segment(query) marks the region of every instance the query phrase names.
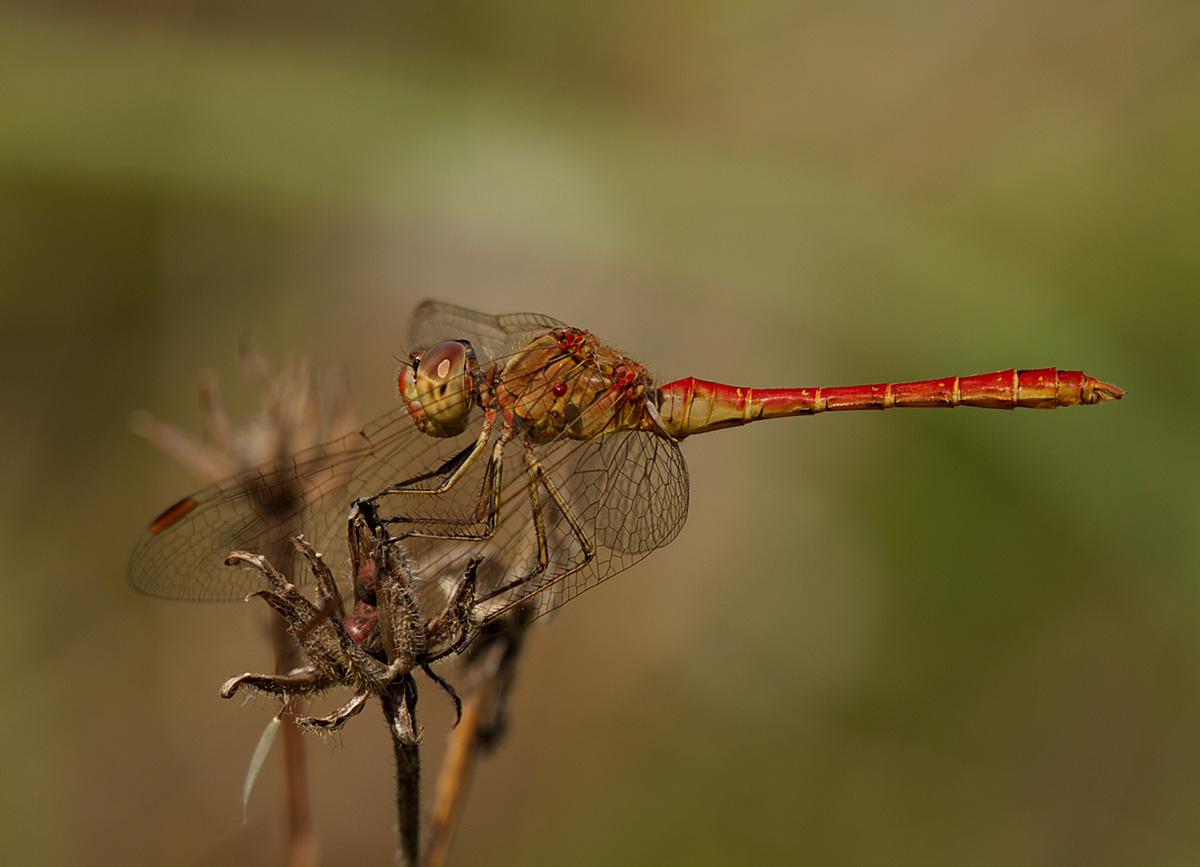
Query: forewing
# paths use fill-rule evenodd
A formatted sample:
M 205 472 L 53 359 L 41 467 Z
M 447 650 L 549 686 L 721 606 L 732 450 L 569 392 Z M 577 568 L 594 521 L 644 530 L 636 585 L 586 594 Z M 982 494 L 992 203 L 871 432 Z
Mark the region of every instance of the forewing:
M 404 407 L 398 407 L 356 433 L 265 466 L 243 472 L 180 501 L 157 518 L 138 540 L 130 559 L 130 579 L 137 588 L 151 595 L 172 599 L 229 601 L 239 599 L 261 586 L 258 576 L 247 570 L 223 565 L 226 554 L 236 549 L 267 555 L 282 570 L 291 559 L 290 537 L 303 534 L 337 571 L 346 560 L 346 520 L 352 498 L 366 496 L 423 472 L 433 471 L 479 435 L 479 418 L 460 436 L 440 440 L 420 434 Z M 494 316 L 432 301 L 419 306 L 412 323 L 413 346 L 427 346 L 446 338 L 470 339 L 482 361 L 498 358 L 518 348 L 527 335 L 536 336 L 562 324 L 541 314 L 511 314 Z M 303 582 L 307 576 L 292 570 L 294 581 Z
M 196 600 L 235 600 L 261 587 L 259 573 L 224 565 L 225 556 L 234 549 L 266 554 L 279 569 L 292 560 L 289 538 L 303 533 L 339 576 L 348 574 L 346 523 L 351 501 L 395 486 L 402 489 L 379 498 L 375 506 L 408 556 L 426 616 L 437 616 L 473 560 L 477 560 L 478 616 L 487 618 L 520 605 L 528 617 L 541 615 L 630 566 L 674 538 L 687 516 L 688 490 L 687 468 L 675 441 L 647 431 L 620 431 L 581 441 L 564 437 L 547 443 L 505 438 L 499 421 L 483 443 L 480 416 L 459 436 L 439 439 L 422 434 L 402 406 L 349 436 L 221 482 L 171 507 L 141 536 L 130 559 L 130 578 L 137 588 L 154 596 Z M 449 337 L 471 340 L 481 361 L 498 360 L 562 323 L 540 314 L 489 315 L 437 302 L 425 302 L 413 317 L 412 340 L 418 349 Z M 458 472 L 461 476 L 443 492 L 434 491 Z M 307 577 L 292 568 L 297 584 Z
M 410 349 L 425 349 L 442 340 L 465 339 L 472 344 L 480 365 L 515 352 L 535 338 L 555 328 L 563 327 L 563 323 L 551 317 L 536 313 L 520 313 L 492 315 L 437 301 L 424 301 L 416 310 L 410 328 Z
M 350 435 L 277 462 L 236 475 L 179 502 L 154 521 L 137 542 L 130 559 L 130 580 L 140 591 L 163 598 L 211 601 L 233 601 L 261 588 L 261 575 L 250 570 L 223 565 L 226 555 L 235 549 L 264 554 L 281 570 L 292 560 L 289 538 L 302 534 L 323 554 L 336 575 L 347 574 L 347 519 L 352 498 L 371 494 L 428 468 L 437 468 L 479 435 L 479 420 L 457 437 L 438 439 L 421 433 L 401 406 Z M 294 582 L 307 582 L 307 576 L 292 569 Z

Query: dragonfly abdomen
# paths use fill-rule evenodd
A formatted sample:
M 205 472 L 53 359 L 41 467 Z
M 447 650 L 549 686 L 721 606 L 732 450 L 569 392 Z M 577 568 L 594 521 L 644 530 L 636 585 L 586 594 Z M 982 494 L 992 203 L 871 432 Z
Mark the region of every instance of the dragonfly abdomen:
M 965 377 L 952 377 L 922 381 L 816 388 L 752 389 L 688 378 L 668 384 L 659 390 L 659 412 L 668 433 L 677 438 L 763 419 L 812 414 L 826 411 L 884 409 L 896 407 L 939 407 L 970 406 L 1001 409 L 1040 408 L 1089 404 L 1120 398 L 1125 392 L 1077 371 L 1044 368 L 1024 370 L 1013 369 Z

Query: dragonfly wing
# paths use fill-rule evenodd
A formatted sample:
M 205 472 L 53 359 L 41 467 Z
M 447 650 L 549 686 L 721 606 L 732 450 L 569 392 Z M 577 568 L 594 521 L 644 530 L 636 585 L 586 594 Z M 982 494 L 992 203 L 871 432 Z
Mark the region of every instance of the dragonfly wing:
M 480 617 L 487 618 L 522 604 L 528 617 L 539 617 L 630 566 L 673 539 L 685 522 L 688 499 L 688 478 L 683 456 L 673 441 L 645 432 L 619 432 L 584 441 L 564 439 L 531 448 L 532 468 L 520 441 L 506 442 L 499 465 L 500 483 L 492 497 L 488 494 L 495 472 L 483 458 L 448 492 L 435 496 L 407 493 L 390 495 L 378 504 L 384 517 L 404 516 L 407 521 L 393 525 L 399 538 L 402 525 L 411 529 L 401 542 L 412 568 L 423 611 L 429 616 L 443 609 L 472 559 L 478 559 L 476 578 Z
M 156 519 L 137 542 L 130 558 L 129 578 L 137 589 L 157 597 L 202 601 L 232 601 L 262 587 L 261 576 L 252 571 L 223 565 L 226 555 L 235 549 L 264 554 L 298 583 L 307 583 L 307 576 L 287 567 L 292 558 L 291 537 L 303 534 L 338 572 L 347 561 L 346 520 L 352 498 L 371 494 L 423 472 L 433 472 L 478 437 L 479 419 L 459 436 L 439 440 L 419 433 L 405 409 L 398 407 L 357 432 L 267 465 L 245 471 L 180 501 Z M 484 349 L 485 358 L 497 357 L 520 345 L 526 335 L 539 335 L 561 323 L 536 313 L 493 316 L 437 302 L 427 302 L 419 307 L 412 328 L 415 345 L 427 345 L 445 338 L 461 337 Z
M 528 443 L 519 435 L 501 444 L 503 424 L 493 428 L 490 441 L 477 450 L 482 421 L 478 419 L 457 437 L 436 438 L 423 435 L 401 407 L 359 430 L 331 443 L 233 477 L 176 504 L 153 522 L 136 545 L 130 561 L 130 580 L 140 590 L 160 597 L 197 600 L 235 600 L 262 586 L 259 573 L 223 565 L 228 552 L 239 549 L 264 554 L 299 584 L 308 577 L 285 565 L 293 560 L 289 539 L 302 533 L 324 557 L 336 574 L 347 574 L 346 522 L 351 499 L 395 487 L 400 489 L 378 498 L 376 508 L 407 555 L 426 616 L 436 616 L 453 593 L 472 559 L 478 559 L 477 586 L 483 616 L 521 604 L 533 617 L 549 611 L 629 566 L 676 536 L 687 514 L 688 479 L 683 457 L 674 441 L 641 430 L 610 433 L 582 441 L 564 437 L 549 443 Z M 540 314 L 488 315 L 431 301 L 417 309 L 412 336 L 418 345 L 452 337 L 469 339 L 490 358 L 498 358 L 562 323 Z M 434 490 L 457 474 L 457 481 L 442 493 Z
M 654 550 L 672 541 L 685 522 L 688 503 L 688 474 L 682 454 L 674 441 L 645 432 L 624 431 L 604 435 L 581 443 L 563 440 L 533 450 L 544 476 L 538 487 L 538 500 L 550 559 L 543 573 L 497 598 L 506 608 L 520 602 L 528 607 L 532 616 L 542 616 L 639 561 Z M 523 498 L 512 496 L 514 503 L 520 501 L 526 527 L 526 548 L 532 548 L 535 532 L 527 492 Z M 530 569 L 531 556 L 520 566 Z M 591 548 L 590 559 L 584 545 Z
M 401 406 L 354 433 L 271 464 L 243 472 L 179 502 L 154 521 L 137 542 L 130 559 L 130 580 L 139 590 L 158 597 L 202 601 L 234 601 L 262 587 L 261 575 L 251 570 L 223 565 L 227 553 L 237 549 L 263 554 L 297 583 L 307 583 L 308 576 L 286 567 L 293 557 L 289 539 L 302 533 L 340 576 L 348 560 L 346 528 L 351 499 L 376 492 L 427 467 L 438 467 L 478 436 L 479 421 L 459 437 L 444 439 L 430 438 L 419 431 Z
M 577 515 L 591 530 L 595 543 L 623 556 L 637 555 L 637 559 L 670 542 L 677 534 L 686 519 L 688 500 L 688 477 L 686 465 L 678 445 L 667 438 L 643 432 L 624 431 L 606 435 L 582 448 L 572 451 L 562 466 L 551 469 L 551 475 L 559 476 Z
M 442 340 L 455 339 L 467 339 L 475 349 L 478 361 L 482 364 L 501 358 L 525 346 L 535 338 L 555 328 L 565 327 L 563 323 L 551 317 L 536 313 L 523 313 L 492 315 L 436 301 L 425 301 L 416 309 L 410 328 L 410 349 L 425 349 Z

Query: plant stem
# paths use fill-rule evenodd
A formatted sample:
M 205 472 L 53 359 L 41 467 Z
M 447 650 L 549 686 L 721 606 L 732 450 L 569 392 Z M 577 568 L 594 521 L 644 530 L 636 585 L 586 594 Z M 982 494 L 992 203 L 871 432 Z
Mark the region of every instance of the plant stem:
M 311 801 L 309 796 L 306 749 L 302 734 L 294 721 L 294 714 L 302 712 L 302 707 L 291 707 L 292 713 L 283 714 L 281 736 L 284 770 L 284 783 L 287 814 L 285 864 L 289 867 L 315 867 L 319 862 L 318 843 L 312 819 Z M 286 622 L 279 618 L 271 618 L 271 632 L 276 662 L 275 671 L 283 675 L 299 665 L 298 647 L 286 630 Z M 291 699 L 292 705 L 298 703 L 299 699 Z
M 455 828 L 459 819 L 475 765 L 480 757 L 494 748 L 503 732 L 506 698 L 513 681 L 527 626 L 519 623 L 505 630 L 480 637 L 470 649 L 464 670 L 472 684 L 463 705 L 461 720 L 451 734 L 436 786 L 435 802 L 430 819 L 429 841 L 422 867 L 442 867 L 446 861 Z
M 417 867 L 419 851 L 420 809 L 420 778 L 419 735 L 416 719 L 417 684 L 410 673 L 397 678 L 380 698 L 391 736 L 396 766 L 396 790 L 398 861 L 404 867 Z

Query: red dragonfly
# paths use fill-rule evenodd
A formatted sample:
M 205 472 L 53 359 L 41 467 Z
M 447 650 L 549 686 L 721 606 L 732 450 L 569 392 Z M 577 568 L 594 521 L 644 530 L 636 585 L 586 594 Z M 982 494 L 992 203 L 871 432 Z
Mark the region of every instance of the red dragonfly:
M 350 435 L 218 483 L 171 506 L 151 522 L 131 553 L 130 576 L 136 588 L 153 596 L 199 600 L 236 600 L 261 587 L 261 574 L 223 565 L 230 550 L 277 551 L 282 541 L 302 533 L 336 570 L 348 561 L 344 524 L 353 496 L 382 520 L 408 560 L 423 612 L 431 616 L 445 606 L 471 562 L 477 560 L 475 622 L 482 623 L 520 606 L 525 617 L 538 617 L 638 561 L 676 537 L 688 512 L 688 473 L 678 442 L 690 435 L 765 419 L 830 411 L 908 407 L 1050 408 L 1120 399 L 1124 391 L 1079 372 L 1044 368 L 902 383 L 825 388 L 751 389 L 688 378 L 657 386 L 644 367 L 585 331 L 539 314 L 490 315 L 428 301 L 417 309 L 411 331 L 413 351 L 397 377 L 403 405 Z

